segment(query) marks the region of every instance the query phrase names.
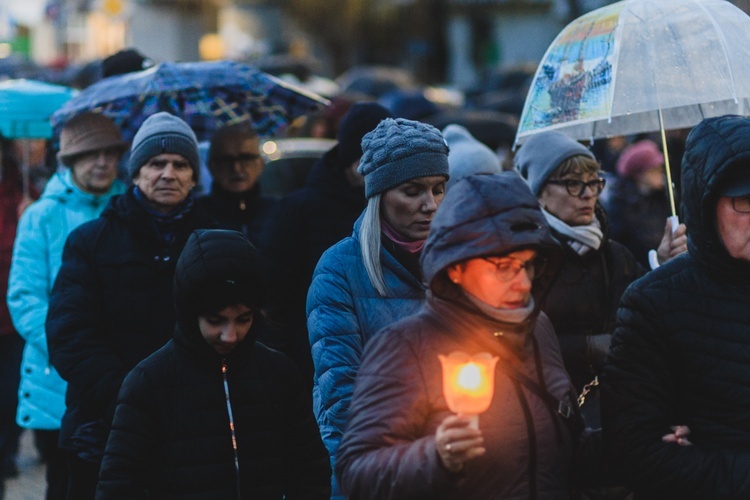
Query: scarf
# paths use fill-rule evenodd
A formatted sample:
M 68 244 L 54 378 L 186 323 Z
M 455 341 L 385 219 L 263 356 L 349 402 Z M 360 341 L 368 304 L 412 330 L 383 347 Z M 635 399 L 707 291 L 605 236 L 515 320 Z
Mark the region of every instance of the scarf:
M 570 226 L 550 213 L 543 209 L 543 213 L 552 229 L 568 238 L 567 243 L 575 252 L 582 256 L 592 249 L 598 250 L 601 245 L 603 237 L 603 233 L 598 219 L 595 216 L 593 220 L 589 225 L 581 226 Z
M 136 185 L 133 190 L 134 197 L 138 204 L 149 216 L 149 218 L 159 237 L 162 242 L 168 245 L 172 244 L 175 238 L 175 233 L 174 229 L 177 222 L 183 218 L 192 208 L 194 201 L 192 190 L 188 195 L 184 202 L 170 212 L 166 214 L 161 213 L 151 208 L 141 190 Z
M 381 223 L 381 228 L 383 232 L 395 245 L 409 253 L 413 254 L 421 252 L 426 240 L 407 241 L 402 238 L 393 227 L 383 220 Z
M 520 323 L 526 320 L 533 311 L 534 309 L 534 300 L 531 296 L 529 302 L 525 307 L 516 309 L 511 309 L 495 308 L 490 306 L 467 291 L 462 289 L 465 296 L 485 314 L 491 318 L 506 323 Z

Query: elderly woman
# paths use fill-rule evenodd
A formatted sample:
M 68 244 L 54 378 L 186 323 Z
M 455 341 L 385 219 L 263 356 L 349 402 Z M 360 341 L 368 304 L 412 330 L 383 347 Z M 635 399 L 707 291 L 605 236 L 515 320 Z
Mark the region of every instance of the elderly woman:
M 418 313 L 385 329 L 367 346 L 351 404 L 351 416 L 341 446 L 336 470 L 344 491 L 353 498 L 569 498 L 573 443 L 581 420 L 575 410 L 575 393 L 562 361 L 552 325 L 539 309 L 549 272 L 560 252 L 534 196 L 514 172 L 468 176 L 452 186 L 435 218 L 422 255 L 422 268 L 430 289 L 424 306 Z M 455 351 L 473 355 L 483 352 L 499 358 L 494 375 L 495 392 L 488 410 L 479 416 L 478 430 L 471 428 L 468 416 L 450 414 L 444 395 L 439 355 Z
M 138 364 L 129 374 L 122 385 L 100 473 L 96 498 L 245 499 L 327 499 L 330 491 L 328 459 L 310 407 L 309 396 L 292 360 L 254 340 L 261 322 L 266 288 L 259 254 L 242 233 L 226 230 L 198 230 L 189 237 L 175 270 L 174 291 L 177 320 L 173 340 Z
M 346 421 L 355 378 L 358 371 L 364 346 L 380 329 L 416 311 L 424 298 L 425 290 L 419 265 L 419 257 L 436 211 L 443 198 L 448 174 L 448 148 L 439 131 L 431 126 L 410 120 L 385 118 L 375 129 L 364 136 L 362 143 L 363 154 L 358 171 L 364 176 L 368 206 L 355 224 L 353 234 L 327 250 L 317 265 L 307 299 L 308 328 L 314 366 L 314 409 L 322 436 L 334 465 L 338 446 Z M 340 495 L 334 480 L 333 497 Z
M 541 306 L 552 322 L 559 340 L 565 365 L 578 391 L 600 373 L 609 348 L 617 307 L 626 287 L 645 272 L 628 249 L 608 237 L 607 219 L 598 199 L 606 183 L 600 175 L 599 164 L 588 149 L 574 140 L 558 132 L 546 132 L 531 136 L 515 157 L 516 167 L 527 180 L 532 191 L 536 195 L 554 235 L 563 245 L 564 256 L 561 268 Z M 681 225 L 675 233 L 666 230 L 659 250 L 661 262 L 686 250 L 685 226 Z M 599 422 L 588 422 L 596 427 Z

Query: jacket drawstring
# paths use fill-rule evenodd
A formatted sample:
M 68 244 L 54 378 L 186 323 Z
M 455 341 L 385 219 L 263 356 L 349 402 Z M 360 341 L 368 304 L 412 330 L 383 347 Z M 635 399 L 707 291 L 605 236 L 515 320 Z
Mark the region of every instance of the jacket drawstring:
M 222 368 L 221 366 L 225 397 L 228 413 L 230 430 L 234 457 L 234 461 L 237 484 L 237 499 L 241 500 L 240 477 L 238 451 L 233 415 L 230 398 L 227 376 L 227 364 L 226 359 L 222 358 Z

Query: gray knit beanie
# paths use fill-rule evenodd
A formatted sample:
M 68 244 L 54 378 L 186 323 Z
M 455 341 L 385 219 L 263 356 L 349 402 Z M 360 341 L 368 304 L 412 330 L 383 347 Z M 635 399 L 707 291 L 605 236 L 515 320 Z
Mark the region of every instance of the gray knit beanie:
M 189 162 L 193 170 L 195 180 L 199 180 L 200 164 L 198 146 L 198 142 L 195 134 L 185 121 L 178 117 L 165 112 L 159 112 L 146 119 L 137 132 L 132 142 L 129 164 L 129 170 L 131 178 L 135 177 L 142 166 L 155 156 L 167 153 L 182 155 Z
M 440 175 L 449 178 L 448 153 L 449 149 L 439 130 L 428 124 L 401 118 L 386 118 L 380 122 L 376 128 L 364 136 L 362 140 L 363 154 L 357 171 L 365 177 L 365 194 L 368 199 L 414 178 Z
M 534 195 L 538 197 L 546 181 L 559 165 L 569 158 L 580 155 L 595 159 L 593 153 L 583 145 L 571 138 L 557 131 L 550 131 L 533 135 L 526 141 L 515 156 L 515 167 L 522 177 L 526 179 Z
M 443 129 L 443 135 L 450 149 L 448 157 L 450 173 L 450 179 L 447 184 L 448 189 L 461 178 L 477 174 L 496 174 L 502 172 L 500 158 L 488 147 L 473 137 L 465 127 L 455 124 L 450 124 Z

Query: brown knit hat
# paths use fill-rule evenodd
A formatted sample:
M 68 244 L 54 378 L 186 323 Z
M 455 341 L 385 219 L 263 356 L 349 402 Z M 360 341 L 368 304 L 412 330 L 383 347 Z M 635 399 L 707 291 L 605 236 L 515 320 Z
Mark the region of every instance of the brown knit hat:
M 74 157 L 88 152 L 115 147 L 125 150 L 128 144 L 123 141 L 121 132 L 111 119 L 101 114 L 87 112 L 78 115 L 69 120 L 64 126 L 60 134 L 60 150 L 57 156 L 61 163 L 69 167 Z

